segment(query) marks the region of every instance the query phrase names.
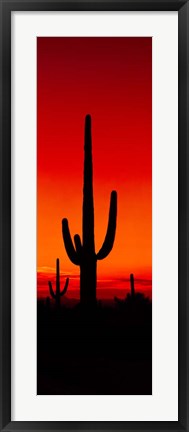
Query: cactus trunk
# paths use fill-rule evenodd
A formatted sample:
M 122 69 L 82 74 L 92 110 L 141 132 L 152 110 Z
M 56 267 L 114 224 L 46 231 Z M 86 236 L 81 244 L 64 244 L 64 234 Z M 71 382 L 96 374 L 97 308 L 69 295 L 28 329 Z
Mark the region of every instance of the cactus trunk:
M 83 199 L 83 218 L 82 222 L 83 236 L 83 246 L 87 253 L 93 255 L 95 254 L 94 237 L 94 213 L 93 190 L 93 178 L 92 155 L 92 151 L 91 128 L 91 121 L 90 116 L 86 116 L 85 129 L 84 152 L 84 176 Z
M 80 300 L 82 304 L 95 304 L 96 300 L 96 270 L 97 264 L 95 259 L 89 259 L 91 260 L 86 260 L 86 262 L 82 265 L 81 263 L 80 270 Z
M 94 234 L 94 212 L 93 189 L 93 178 L 92 155 L 91 123 L 90 116 L 86 116 L 85 127 L 84 150 L 84 175 L 83 198 L 83 218 L 82 222 L 83 238 L 83 257 L 80 268 L 80 297 L 82 303 L 92 303 L 96 301 L 96 259 L 95 255 Z

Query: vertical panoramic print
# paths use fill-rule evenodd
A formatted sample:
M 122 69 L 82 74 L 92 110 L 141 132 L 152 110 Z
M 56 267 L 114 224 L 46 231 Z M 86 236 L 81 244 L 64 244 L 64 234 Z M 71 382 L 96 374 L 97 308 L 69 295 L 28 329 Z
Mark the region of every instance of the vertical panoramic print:
M 37 395 L 152 395 L 152 37 L 37 37 Z

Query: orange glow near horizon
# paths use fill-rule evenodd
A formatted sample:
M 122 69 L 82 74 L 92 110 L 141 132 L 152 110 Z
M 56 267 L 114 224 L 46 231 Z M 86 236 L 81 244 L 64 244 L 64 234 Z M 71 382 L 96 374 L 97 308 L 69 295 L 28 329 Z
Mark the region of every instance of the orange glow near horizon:
M 61 224 L 62 218 L 68 217 L 72 238 L 76 232 L 81 235 L 82 219 L 82 200 L 84 148 L 84 120 L 86 113 L 92 115 L 93 170 L 94 205 L 95 211 L 95 234 L 96 252 L 101 246 L 106 232 L 111 191 L 116 190 L 118 194 L 118 211 L 116 236 L 114 246 L 108 257 L 97 264 L 98 274 L 98 288 L 103 284 L 103 289 L 124 289 L 124 281 L 128 280 L 129 274 L 133 273 L 138 280 L 149 281 L 148 287 L 151 291 L 152 255 L 152 38 L 110 38 L 58 38 L 38 37 L 37 42 L 37 251 L 38 295 L 45 289 L 47 278 L 55 272 L 55 260 L 59 257 L 62 274 L 70 276 L 70 292 L 79 288 L 79 267 L 72 264 L 66 254 L 62 238 Z

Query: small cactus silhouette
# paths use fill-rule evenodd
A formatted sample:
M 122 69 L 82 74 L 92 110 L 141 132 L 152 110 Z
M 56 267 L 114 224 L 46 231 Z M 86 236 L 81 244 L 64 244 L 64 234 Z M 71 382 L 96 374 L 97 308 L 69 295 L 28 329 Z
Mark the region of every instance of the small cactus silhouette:
M 60 291 L 60 273 L 59 264 L 59 260 L 57 257 L 56 264 L 56 292 L 53 291 L 52 284 L 50 280 L 49 283 L 48 281 L 50 294 L 52 297 L 56 302 L 57 306 L 60 306 L 60 301 L 62 296 L 65 295 L 66 292 L 68 287 L 69 282 L 69 278 L 66 279 L 65 285 L 62 291 Z
M 62 230 L 64 243 L 67 254 L 73 264 L 80 266 L 80 297 L 81 303 L 88 304 L 92 304 L 96 303 L 96 284 L 97 260 L 101 260 L 107 257 L 113 247 L 116 229 L 117 207 L 117 192 L 112 190 L 111 194 L 108 225 L 106 235 L 102 246 L 98 253 L 95 252 L 94 219 L 93 185 L 92 149 L 91 126 L 91 116 L 87 115 L 85 119 L 84 158 L 84 174 L 83 197 L 83 208 L 82 231 L 83 239 L 82 243 L 80 237 L 77 233 L 74 237 L 75 247 L 72 241 L 68 224 L 68 220 L 64 218 L 62 222 Z
M 134 298 L 135 297 L 135 293 L 134 280 L 134 275 L 132 274 L 130 274 L 130 281 L 131 293 L 131 297 Z

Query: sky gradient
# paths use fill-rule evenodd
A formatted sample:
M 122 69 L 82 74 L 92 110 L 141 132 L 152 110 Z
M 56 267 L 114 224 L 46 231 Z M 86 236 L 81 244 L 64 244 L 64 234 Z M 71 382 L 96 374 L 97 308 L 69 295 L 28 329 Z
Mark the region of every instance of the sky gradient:
M 62 239 L 61 222 L 64 217 L 68 218 L 72 236 L 76 233 L 81 234 L 84 143 L 84 119 L 86 114 L 92 114 L 93 166 L 93 176 L 95 219 L 95 233 L 96 253 L 101 246 L 106 232 L 111 191 L 116 190 L 118 194 L 118 205 L 117 228 L 114 246 L 109 256 L 97 264 L 97 297 L 111 297 L 129 287 L 129 274 L 134 273 L 139 290 L 151 292 L 152 254 L 152 38 L 109 37 L 105 38 L 55 38 L 37 37 L 37 252 L 38 296 L 48 295 L 47 279 L 54 279 L 56 257 L 60 257 L 60 266 L 63 277 L 70 276 L 70 284 L 67 294 L 76 298 L 79 293 L 79 267 L 73 265 L 67 256 Z

